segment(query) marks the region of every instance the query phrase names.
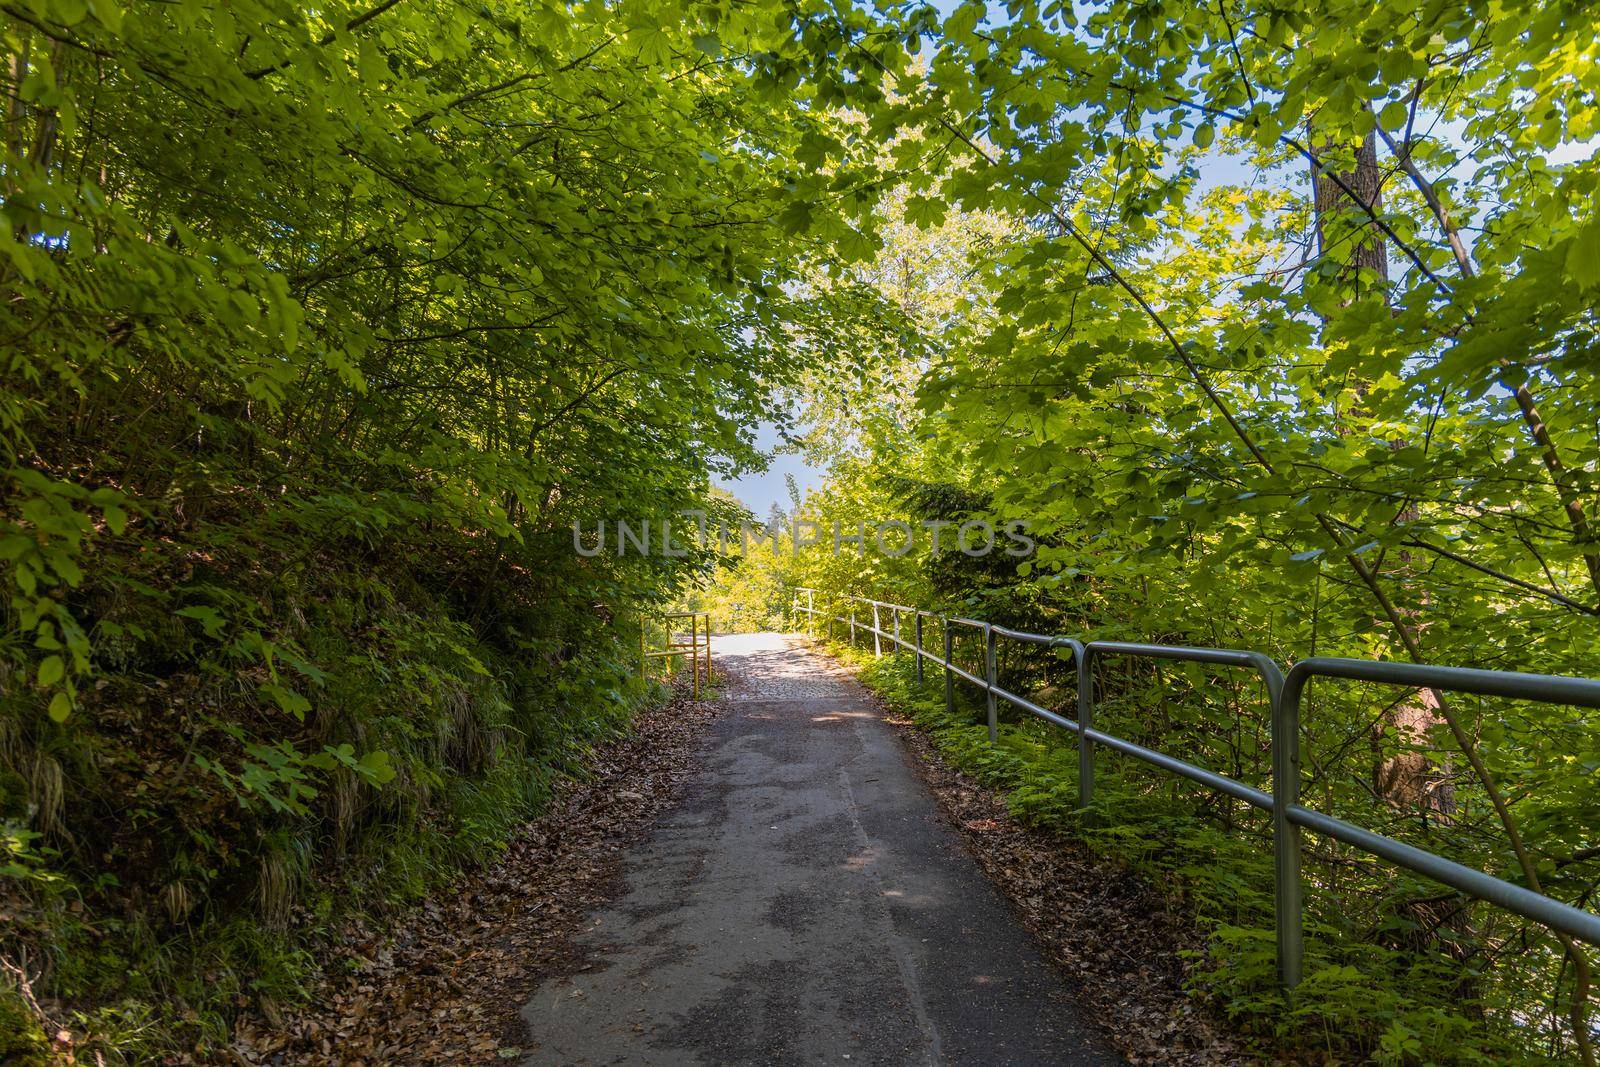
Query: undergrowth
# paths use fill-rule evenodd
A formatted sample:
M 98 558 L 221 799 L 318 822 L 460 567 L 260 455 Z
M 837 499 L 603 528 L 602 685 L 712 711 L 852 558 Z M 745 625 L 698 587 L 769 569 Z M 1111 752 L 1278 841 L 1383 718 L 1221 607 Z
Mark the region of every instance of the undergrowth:
M 118 638 L 101 674 L 107 680 L 69 730 L 36 713 L 0 719 L 0 958 L 9 963 L 0 985 L 0 1062 L 28 1063 L 48 1052 L 45 1030 L 70 1029 L 78 1058 L 136 1063 L 180 1053 L 218 1055 L 242 1009 L 262 1010 L 270 1020 L 308 997 L 321 975 L 321 948 L 359 927 L 381 931 L 386 917 L 436 891 L 468 867 L 494 860 L 519 824 L 540 814 L 559 778 L 582 774 L 593 747 L 626 731 L 638 707 L 665 694 L 659 683 L 640 680 L 633 636 L 590 608 L 510 607 L 491 625 L 468 625 L 446 597 L 394 567 L 385 576 L 328 562 L 310 578 L 279 575 L 248 601 L 218 581 L 209 602 L 186 585 L 179 594 L 207 610 L 174 617 L 154 593 L 106 604 L 99 616 Z M 248 664 L 239 647 L 250 646 L 269 669 Z
M 1024 825 L 1082 844 L 1158 888 L 1179 912 L 1191 917 L 1204 948 L 1185 960 L 1189 993 L 1222 1015 L 1268 1059 L 1361 1060 L 1389 1064 L 1501 1064 L 1550 1062 L 1542 1050 L 1531 1049 L 1473 998 L 1471 968 L 1439 951 L 1384 944 L 1386 930 L 1353 929 L 1343 918 L 1339 898 L 1308 884 L 1306 977 L 1289 998 L 1276 985 L 1272 850 L 1266 818 L 1237 804 L 1219 819 L 1215 805 L 1201 805 L 1192 791 L 1106 750 L 1097 753 L 1094 809 L 1079 810 L 1076 736 L 1010 709 L 1003 711 L 998 744 L 989 744 L 984 707 L 960 681 L 954 711 L 946 711 L 942 674 L 929 667 L 924 685 L 917 685 L 911 656 L 876 657 L 842 643 L 828 648 L 851 664 L 874 693 L 924 731 L 950 764 L 1003 794 L 1009 814 Z M 1100 724 L 1116 733 L 1115 721 Z

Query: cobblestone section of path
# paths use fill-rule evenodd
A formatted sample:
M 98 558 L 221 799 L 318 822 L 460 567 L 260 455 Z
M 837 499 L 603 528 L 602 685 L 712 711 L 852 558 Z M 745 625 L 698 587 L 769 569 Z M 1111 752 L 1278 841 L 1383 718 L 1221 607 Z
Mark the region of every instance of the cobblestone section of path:
M 1105 1039 L 1082 1018 L 1073 997 L 974 863 L 864 690 L 831 662 L 778 635 L 720 637 L 714 643 L 727 708 L 707 733 L 697 774 L 679 803 L 625 859 L 626 888 L 577 939 L 590 969 L 548 982 L 522 1010 L 536 1045 L 526 1064 L 1108 1064 L 1120 1062 Z

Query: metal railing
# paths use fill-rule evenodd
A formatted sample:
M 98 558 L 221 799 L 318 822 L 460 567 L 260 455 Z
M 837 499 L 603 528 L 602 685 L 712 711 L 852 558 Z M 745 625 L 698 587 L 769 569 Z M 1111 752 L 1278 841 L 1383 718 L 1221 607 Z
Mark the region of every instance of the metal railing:
M 706 683 L 710 686 L 711 676 L 710 617 L 708 612 L 687 611 L 665 613 L 653 617 L 661 620 L 665 630 L 664 647 L 660 649 L 647 649 L 646 633 L 649 620 L 645 615 L 640 617 L 639 640 L 640 657 L 639 670 L 641 679 L 648 679 L 648 662 L 654 658 L 666 658 L 670 668 L 673 657 L 689 656 L 691 670 L 692 697 L 699 699 L 702 665 Z M 685 618 L 690 621 L 689 641 L 680 641 L 673 631 L 672 621 Z
M 1023 632 L 984 622 L 856 596 L 834 596 L 831 607 L 848 602 L 849 617 L 816 608 L 817 589 L 798 589 L 792 611 L 808 620 L 826 619 L 830 638 L 834 622 L 848 626 L 852 643 L 859 628 L 871 631 L 878 656 L 886 639 L 916 652 L 916 680 L 923 683 L 925 659 L 944 668 L 946 709 L 953 712 L 955 679 L 960 678 L 985 690 L 989 740 L 998 740 L 997 704 L 1000 700 L 1078 735 L 1080 809 L 1093 805 L 1095 748 L 1099 745 L 1133 757 L 1271 813 L 1275 876 L 1274 902 L 1279 980 L 1291 989 L 1301 980 L 1303 957 L 1303 913 L 1300 831 L 1306 829 L 1372 854 L 1592 945 L 1600 945 L 1600 916 L 1407 844 L 1300 805 L 1299 719 L 1302 694 L 1313 676 L 1600 708 L 1600 680 L 1385 661 L 1316 657 L 1297 662 L 1286 672 L 1267 655 L 1252 651 L 1080 639 Z M 1094 664 L 1107 655 L 1196 662 L 1254 670 L 1268 693 L 1272 788 L 1270 793 L 1094 728 Z M 996 638 L 1070 650 L 1077 680 L 1076 718 L 1066 717 L 997 685 Z M 983 634 L 985 678 L 968 672 L 953 662 L 953 626 L 972 628 Z M 939 619 L 943 636 L 943 656 L 924 648 L 925 619 Z M 901 614 L 914 618 L 914 638 L 909 642 L 901 637 Z M 872 624 L 856 620 L 859 605 L 871 607 Z M 892 614 L 892 629 L 883 629 L 883 613 Z

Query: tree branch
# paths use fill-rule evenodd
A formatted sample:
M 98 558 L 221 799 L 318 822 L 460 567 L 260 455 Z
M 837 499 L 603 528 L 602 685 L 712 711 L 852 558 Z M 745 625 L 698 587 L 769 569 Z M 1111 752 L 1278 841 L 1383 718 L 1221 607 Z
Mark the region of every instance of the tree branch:
M 399 4 L 402 0 L 383 0 L 385 1 L 346 22 L 341 31 L 328 31 L 317 43 L 317 47 L 325 47 L 335 41 L 340 32 L 351 32 Z M 246 72 L 245 76 L 251 80 L 258 80 L 278 71 L 284 70 L 292 64 L 294 56 L 291 56 L 276 64 Z

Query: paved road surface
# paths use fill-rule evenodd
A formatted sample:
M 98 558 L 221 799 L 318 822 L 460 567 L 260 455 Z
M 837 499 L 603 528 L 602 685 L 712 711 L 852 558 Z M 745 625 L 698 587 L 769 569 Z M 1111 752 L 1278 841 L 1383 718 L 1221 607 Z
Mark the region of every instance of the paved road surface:
M 703 741 L 702 766 L 677 805 L 625 859 L 626 892 L 598 914 L 579 942 L 596 964 L 587 972 L 549 982 L 522 1011 L 538 1044 L 526 1064 L 1107 1064 L 1120 1062 L 1102 1037 L 1084 1023 L 1066 987 L 974 863 L 860 685 L 828 661 L 775 634 L 718 637 L 714 646 L 729 704 Z

